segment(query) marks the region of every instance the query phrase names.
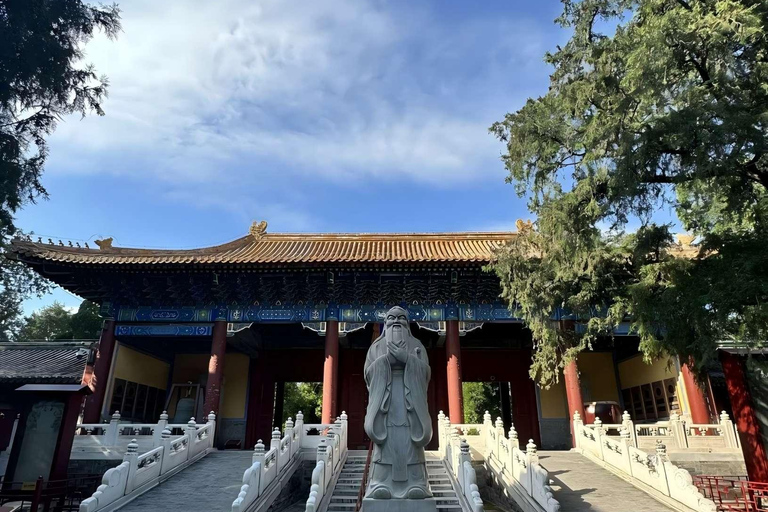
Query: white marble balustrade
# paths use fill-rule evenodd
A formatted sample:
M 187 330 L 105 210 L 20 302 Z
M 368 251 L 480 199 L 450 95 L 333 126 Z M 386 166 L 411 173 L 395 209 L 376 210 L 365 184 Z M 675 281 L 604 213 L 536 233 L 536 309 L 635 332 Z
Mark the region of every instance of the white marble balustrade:
M 173 426 L 167 424 L 167 415 L 156 425 L 152 425 L 156 430 L 160 427 L 157 446 L 151 446 L 148 450 L 142 451 L 137 439 L 133 439 L 127 444 L 123 462 L 116 467 L 106 471 L 101 484 L 92 496 L 82 501 L 79 507 L 79 512 L 95 512 L 105 510 L 113 510 L 155 486 L 161 481 L 204 456 L 213 448 L 216 420 L 212 411 L 204 424 L 198 425 L 193 417 L 186 425 Z M 105 443 L 116 444 L 119 434 L 116 426 L 119 422 L 119 413 L 100 435 L 106 436 Z M 180 436 L 171 438 L 171 427 L 183 428 L 184 433 Z
M 344 465 L 347 453 L 347 436 L 348 430 L 346 413 L 342 412 L 340 418 L 333 424 L 322 430 L 324 434 L 317 442 L 316 465 L 312 473 L 310 492 L 305 507 L 306 512 L 315 512 L 320 509 L 323 498 L 329 498 L 334 483 Z
M 678 413 L 673 412 L 668 420 L 649 423 L 635 423 L 627 411 L 622 414 L 622 424 L 603 424 L 597 417 L 594 424 L 599 424 L 605 436 L 620 439 L 622 429 L 630 432 L 630 443 L 637 448 L 644 450 L 653 451 L 658 442 L 662 442 L 666 447 L 668 452 L 689 451 L 732 453 L 741 453 L 741 448 L 739 439 L 734 423 L 725 411 L 721 413 L 718 423 L 710 424 L 697 424 L 686 422 Z M 594 428 L 594 425 L 584 425 L 588 428 Z
M 135 441 L 138 445 L 138 452 L 143 452 L 161 445 L 162 432 L 167 428 L 173 433 L 183 434 L 187 426 L 186 424 L 168 424 L 168 415 L 166 411 L 161 414 L 157 424 L 122 422 L 120 412 L 115 410 L 108 423 L 81 423 L 77 425 L 72 449 L 73 453 L 81 453 L 85 454 L 92 452 L 111 453 L 118 457 L 126 453 L 128 444 Z
M 259 440 L 255 447 L 251 466 L 244 471 L 241 489 L 231 508 L 232 512 L 239 512 L 261 508 L 260 500 L 266 508 L 280 491 L 282 483 L 288 479 L 298 465 L 304 452 L 316 450 L 318 463 L 313 473 L 312 480 L 313 488 L 326 490 L 334 471 L 325 472 L 326 468 L 340 468 L 346 455 L 347 423 L 347 416 L 345 412 L 332 424 L 322 425 L 304 424 L 303 414 L 298 412 L 295 423 L 291 417 L 287 420 L 284 434 L 277 428 L 273 431 L 269 449 Z M 310 435 L 307 431 L 319 434 Z
M 533 440 L 529 440 L 524 450 L 521 450 L 517 432 L 512 424 L 507 433 L 500 418 L 492 423 L 490 414 L 486 411 L 483 424 L 478 426 L 484 431 L 485 441 L 485 455 L 486 466 L 509 497 L 518 503 L 523 510 L 536 510 L 546 512 L 560 512 L 560 504 L 554 497 L 549 484 L 549 473 L 539 463 L 538 450 Z
M 698 512 L 716 512 L 715 503 L 705 498 L 696 488 L 688 471 L 678 467 L 669 461 L 665 444 L 658 438 L 654 452 L 650 454 L 633 445 L 631 431 L 624 424 L 619 439 L 607 435 L 603 426 L 598 417 L 593 425 L 584 425 L 579 414 L 574 413 L 573 424 L 577 442 L 577 450 L 592 460 L 621 475 L 631 483 L 674 507 L 679 510 L 692 510 Z M 669 429 L 674 434 L 674 425 Z
M 471 464 L 470 446 L 466 438 L 460 437 L 458 428 L 452 425 L 441 410 L 438 416 L 438 437 L 439 441 L 438 452 L 442 457 L 445 465 L 458 484 L 457 494 L 460 494 L 459 498 L 465 502 L 463 509 L 478 512 L 483 512 L 483 504 L 476 481 L 476 473 Z M 478 439 L 483 429 L 481 425 L 461 425 L 462 432 L 476 431 Z

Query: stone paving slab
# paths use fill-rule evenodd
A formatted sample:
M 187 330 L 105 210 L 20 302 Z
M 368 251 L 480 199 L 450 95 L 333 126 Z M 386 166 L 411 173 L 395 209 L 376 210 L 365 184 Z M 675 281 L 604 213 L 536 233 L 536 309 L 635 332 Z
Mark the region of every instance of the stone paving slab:
M 213 451 L 195 463 L 139 497 L 120 509 L 120 512 L 144 512 L 148 511 L 181 512 L 199 511 L 204 512 L 225 512 L 231 510 L 232 503 L 237 496 L 241 487 L 243 474 L 251 463 L 252 452 L 233 450 L 231 451 Z
M 561 510 L 565 512 L 665 512 L 673 510 L 634 486 L 591 461 L 579 453 L 570 451 L 539 451 L 540 464 L 548 470 L 555 497 L 561 503 Z

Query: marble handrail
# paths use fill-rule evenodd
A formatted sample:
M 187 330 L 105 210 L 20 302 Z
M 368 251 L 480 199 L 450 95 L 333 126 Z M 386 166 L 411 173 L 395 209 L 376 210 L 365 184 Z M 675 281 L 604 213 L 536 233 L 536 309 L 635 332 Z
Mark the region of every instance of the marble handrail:
M 96 512 L 107 507 L 116 508 L 120 504 L 131 500 L 158 484 L 163 477 L 167 476 L 206 455 L 213 447 L 216 419 L 215 414 L 211 411 L 205 423 L 198 426 L 192 417 L 185 427 L 185 435 L 171 440 L 171 431 L 166 423 L 160 434 L 158 445 L 143 453 L 138 453 L 139 444 L 135 438 L 128 445 L 123 461 L 120 465 L 105 472 L 102 483 L 94 494 L 82 501 L 79 506 L 79 512 Z M 113 435 L 116 431 L 113 427 L 107 435 Z
M 334 424 L 310 425 L 303 423 L 303 414 L 298 412 L 295 422 L 289 417 L 284 434 L 277 429 L 273 430 L 269 451 L 260 439 L 255 447 L 251 466 L 245 470 L 240 491 L 231 508 L 232 512 L 241 512 L 248 509 L 253 509 L 255 504 L 261 499 L 274 498 L 276 491 L 273 484 L 281 482 L 286 472 L 295 467 L 294 463 L 302 456 L 301 449 L 312 449 L 317 447 L 318 463 L 312 473 L 313 488 L 325 490 L 334 469 L 341 466 L 341 458 L 346 452 L 347 416 L 344 412 Z M 311 428 L 317 428 L 320 435 L 307 435 L 306 431 Z
M 665 445 L 658 439 L 655 452 L 650 454 L 634 446 L 631 441 L 631 432 L 625 428 L 619 440 L 606 435 L 598 419 L 594 425 L 584 425 L 577 411 L 573 419 L 573 426 L 576 437 L 577 450 L 587 457 L 622 476 L 634 485 L 649 493 L 669 502 L 676 507 L 699 512 L 716 512 L 715 503 L 704 497 L 693 484 L 691 475 L 684 469 L 678 467 L 669 461 Z
M 492 422 L 490 414 L 486 410 L 483 426 L 486 437 L 486 446 L 485 459 L 487 467 L 504 487 L 510 497 L 516 501 L 520 507 L 527 511 L 532 509 L 544 512 L 560 512 L 560 503 L 554 498 L 552 490 L 549 485 L 549 475 L 546 469 L 539 464 L 538 450 L 533 440 L 529 440 L 524 450 L 521 449 L 517 433 L 513 424 L 506 433 L 501 418 L 497 418 L 496 423 Z

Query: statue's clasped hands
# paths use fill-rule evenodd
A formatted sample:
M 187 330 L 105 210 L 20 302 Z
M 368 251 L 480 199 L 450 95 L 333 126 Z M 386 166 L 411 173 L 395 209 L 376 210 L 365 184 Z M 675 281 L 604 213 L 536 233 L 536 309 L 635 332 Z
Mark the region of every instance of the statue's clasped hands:
M 400 338 L 397 342 L 391 341 L 392 340 L 387 341 L 387 345 L 388 351 L 391 357 L 398 361 L 402 363 L 406 363 L 408 355 L 407 352 L 407 345 L 404 339 Z

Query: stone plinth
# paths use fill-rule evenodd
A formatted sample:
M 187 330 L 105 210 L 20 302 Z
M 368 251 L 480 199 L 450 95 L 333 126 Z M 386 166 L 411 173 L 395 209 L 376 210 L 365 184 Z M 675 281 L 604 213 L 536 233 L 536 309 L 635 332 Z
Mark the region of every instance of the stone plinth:
M 415 500 L 409 499 L 380 499 L 364 498 L 362 502 L 361 512 L 437 512 L 436 500 L 433 498 L 428 498 Z

